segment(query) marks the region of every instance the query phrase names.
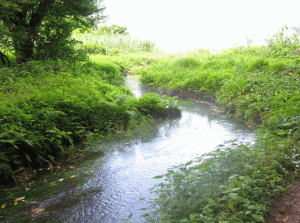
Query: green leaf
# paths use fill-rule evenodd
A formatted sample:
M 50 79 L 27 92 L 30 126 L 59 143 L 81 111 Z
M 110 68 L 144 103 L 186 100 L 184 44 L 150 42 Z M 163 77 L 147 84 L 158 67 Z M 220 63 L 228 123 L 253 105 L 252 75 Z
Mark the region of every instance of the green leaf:
M 131 213 L 128 217 L 127 219 L 122 219 L 122 221 L 126 221 L 130 220 L 133 214 Z
M 237 200 L 238 196 L 238 194 L 236 193 L 229 193 L 228 195 L 231 199 L 236 200 Z
M 30 161 L 32 163 L 31 159 L 29 155 L 25 153 L 25 155 L 28 161 Z
M 50 155 L 47 156 L 51 159 L 50 160 L 54 161 L 54 157 Z
M 231 202 L 228 204 L 230 209 L 234 212 L 235 212 L 234 204 L 235 203 Z
M 240 190 L 240 188 L 233 188 L 229 190 L 232 192 L 234 192 Z
M 189 161 L 189 162 L 184 165 L 186 166 L 190 165 L 190 164 L 194 161 Z
M 156 176 L 152 178 L 154 179 L 160 179 L 164 177 L 164 175 L 159 175 L 161 176 Z

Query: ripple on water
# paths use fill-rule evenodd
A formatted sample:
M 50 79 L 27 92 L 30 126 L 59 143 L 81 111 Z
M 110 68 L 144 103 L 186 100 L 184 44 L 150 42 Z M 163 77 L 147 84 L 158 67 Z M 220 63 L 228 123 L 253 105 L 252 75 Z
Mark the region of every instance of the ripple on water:
M 150 194 L 149 189 L 161 182 L 161 179 L 153 179 L 154 176 L 165 174 L 169 168 L 186 162 L 204 153 L 211 151 L 218 145 L 231 140 L 237 139 L 241 142 L 254 142 L 255 139 L 251 129 L 242 123 L 227 118 L 225 114 L 216 107 L 201 103 L 181 104 L 182 114 L 182 118 L 175 120 L 168 120 L 160 124 L 159 132 L 157 137 L 148 142 L 136 141 L 128 143 L 127 141 L 123 143 L 123 147 L 127 152 L 117 150 L 107 156 L 106 161 L 98 167 L 94 167 L 95 171 L 92 177 L 90 177 L 84 186 L 87 188 L 101 188 L 101 193 L 97 192 L 85 197 L 85 201 L 75 208 L 69 211 L 69 216 L 71 216 L 67 222 L 92 222 L 111 223 L 122 222 L 122 219 L 126 219 L 131 213 L 133 214 L 130 222 L 144 222 L 138 217 L 148 212 L 140 209 L 150 207 L 149 200 L 140 200 L 140 198 L 156 196 L 154 194 Z M 138 80 L 127 78 L 127 84 L 133 91 L 139 97 L 143 93 L 138 85 Z M 114 141 L 113 143 L 107 147 L 114 147 Z

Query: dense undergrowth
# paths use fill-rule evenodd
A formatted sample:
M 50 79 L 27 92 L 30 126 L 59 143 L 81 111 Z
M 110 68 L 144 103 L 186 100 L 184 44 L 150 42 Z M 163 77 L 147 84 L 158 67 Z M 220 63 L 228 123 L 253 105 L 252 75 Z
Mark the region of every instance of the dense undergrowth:
M 245 121 L 250 125 L 256 126 L 257 142 L 253 145 L 242 145 L 228 144 L 220 145 L 217 150 L 185 164 L 173 168 L 165 175 L 156 177 L 166 180 L 151 190 L 158 195 L 153 201 L 154 212 L 144 217 L 150 222 L 264 222 L 269 209 L 269 201 L 271 196 L 278 192 L 286 190 L 287 181 L 298 177 L 300 127 L 300 75 L 299 38 L 285 36 L 280 31 L 274 38 L 269 40 L 267 45 L 258 47 L 254 46 L 232 48 L 214 55 L 207 51 L 199 50 L 182 55 L 167 57 L 149 66 L 139 70 L 142 83 L 172 94 L 182 95 L 192 98 L 212 99 L 218 104 L 226 109 L 228 115 Z
M 124 86 L 124 77 L 119 66 L 112 62 L 107 61 L 89 62 L 71 62 L 59 61 L 34 61 L 18 66 L 0 69 L 0 80 L 1 84 L 0 95 L 0 141 L 1 161 L 0 170 L 2 182 L 12 178 L 17 182 L 21 181 L 18 176 L 29 169 L 35 169 L 42 165 L 52 165 L 56 158 L 60 156 L 75 144 L 83 143 L 96 137 L 103 137 L 109 133 L 127 129 L 131 120 L 139 120 L 143 116 L 159 118 L 181 115 L 174 100 L 162 100 L 152 93 L 138 99 L 134 97 L 128 88 Z

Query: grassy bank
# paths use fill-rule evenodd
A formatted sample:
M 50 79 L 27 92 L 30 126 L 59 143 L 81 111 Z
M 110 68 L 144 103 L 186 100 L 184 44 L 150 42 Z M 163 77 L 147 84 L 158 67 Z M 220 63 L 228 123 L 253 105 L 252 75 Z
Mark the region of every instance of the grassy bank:
M 159 197 L 153 201 L 153 206 L 157 209 L 145 218 L 150 222 L 263 222 L 269 209 L 269 200 L 271 196 L 280 191 L 284 191 L 288 181 L 298 177 L 300 122 L 299 114 L 300 110 L 300 80 L 299 43 L 298 39 L 283 36 L 280 31 L 274 38 L 268 41 L 268 45 L 259 47 L 239 47 L 223 51 L 215 55 L 203 50 L 194 51 L 189 54 L 167 57 L 140 70 L 142 83 L 167 92 L 171 94 L 184 95 L 191 98 L 210 99 L 226 109 L 228 115 L 244 121 L 257 127 L 256 131 L 258 138 L 255 145 L 221 145 L 215 152 L 204 155 L 198 159 L 169 170 L 167 174 L 156 178 L 164 178 L 165 182 L 156 186 L 153 190 Z

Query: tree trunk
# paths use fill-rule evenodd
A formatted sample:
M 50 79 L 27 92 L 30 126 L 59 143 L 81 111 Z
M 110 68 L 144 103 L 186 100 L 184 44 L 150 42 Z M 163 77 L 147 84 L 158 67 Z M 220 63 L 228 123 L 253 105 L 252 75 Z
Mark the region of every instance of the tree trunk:
M 34 39 L 37 30 L 40 25 L 47 14 L 51 6 L 56 0 L 40 0 L 40 5 L 36 6 L 32 4 L 30 5 L 25 4 L 22 12 L 17 12 L 15 17 L 11 18 L 4 18 L 4 20 L 7 24 L 7 26 L 14 24 L 15 26 L 13 30 L 12 30 L 15 53 L 17 59 L 17 63 L 25 63 L 29 60 L 33 60 L 34 44 Z
M 6 65 L 6 60 L 8 64 L 8 67 L 10 67 L 10 61 L 6 55 L 1 52 L 1 49 L 0 51 L 0 59 L 2 64 L 5 65 Z
M 17 61 L 18 64 L 25 63 L 30 60 L 33 59 L 34 43 L 34 41 L 31 34 L 29 32 L 20 38 L 14 38 L 14 45 L 15 53 Z

